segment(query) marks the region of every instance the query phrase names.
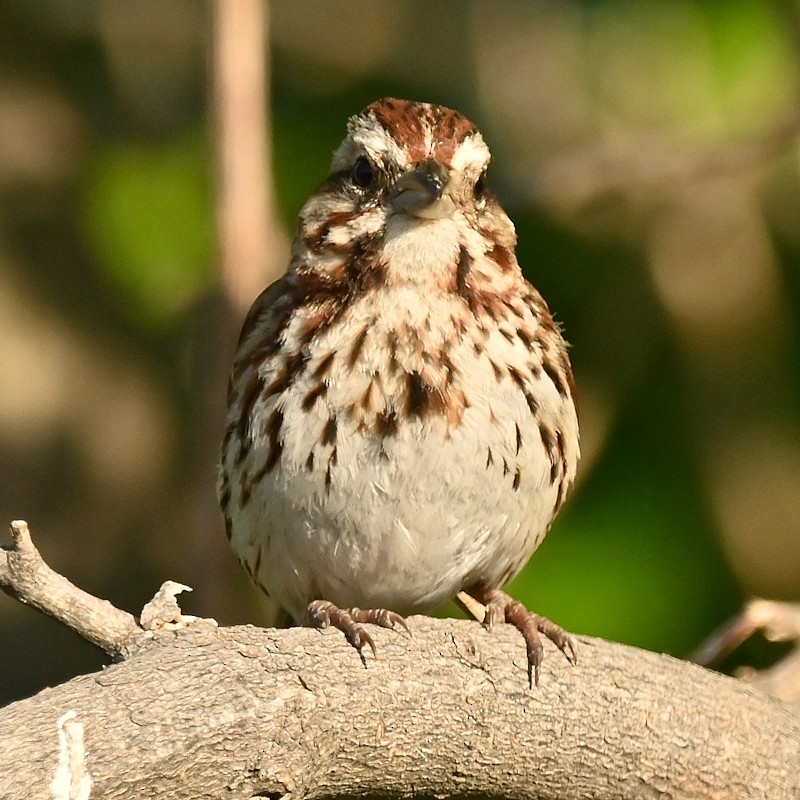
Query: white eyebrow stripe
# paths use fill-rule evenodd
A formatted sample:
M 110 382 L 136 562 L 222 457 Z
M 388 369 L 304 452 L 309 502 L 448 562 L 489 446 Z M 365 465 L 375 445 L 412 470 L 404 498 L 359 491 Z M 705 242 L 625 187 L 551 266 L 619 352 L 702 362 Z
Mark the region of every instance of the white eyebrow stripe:
M 384 127 L 371 114 L 366 117 L 360 117 L 352 121 L 350 127 L 350 137 L 355 145 L 361 148 L 372 158 L 384 163 L 397 163 L 401 168 L 410 166 L 407 154 Z
M 457 147 L 451 162 L 452 168 L 459 172 L 469 171 L 478 173 L 485 169 L 490 160 L 490 152 L 479 132 L 474 132 L 468 136 Z

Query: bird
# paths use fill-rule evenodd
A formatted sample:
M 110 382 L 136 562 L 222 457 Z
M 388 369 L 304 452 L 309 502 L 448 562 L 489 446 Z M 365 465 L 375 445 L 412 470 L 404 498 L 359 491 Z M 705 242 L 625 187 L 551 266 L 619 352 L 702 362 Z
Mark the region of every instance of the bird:
M 506 622 L 518 628 L 525 640 L 530 685 L 538 685 L 545 636 L 573 663 L 577 660 L 574 640 L 564 629 L 513 599 L 502 587 L 522 570 L 543 539 L 573 484 L 580 453 L 575 386 L 566 342 L 543 297 L 524 276 L 516 256 L 516 228 L 486 184 L 490 152 L 477 126 L 456 110 L 430 103 L 383 97 L 349 119 L 346 136 L 333 155 L 330 173 L 299 212 L 287 273 L 261 292 L 244 320 L 231 373 L 217 489 L 229 542 L 251 579 L 298 625 L 339 628 L 362 657 L 365 645 L 377 652 L 367 624 L 408 631 L 407 615 L 430 613 L 455 597 L 489 627 Z

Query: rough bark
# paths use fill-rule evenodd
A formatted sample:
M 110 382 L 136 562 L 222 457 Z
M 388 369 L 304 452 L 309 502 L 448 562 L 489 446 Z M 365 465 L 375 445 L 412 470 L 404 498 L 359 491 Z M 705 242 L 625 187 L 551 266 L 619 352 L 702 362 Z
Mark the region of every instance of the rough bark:
M 0 797 L 9 800 L 116 798 L 216 798 L 370 796 L 474 797 L 567 800 L 666 798 L 673 800 L 800 800 L 800 716 L 796 709 L 742 683 L 673 658 L 579 636 L 578 666 L 570 666 L 548 642 L 541 686 L 532 690 L 527 685 L 525 649 L 517 632 L 504 625 L 489 632 L 476 622 L 411 617 L 412 637 L 377 628 L 378 661 L 368 657 L 365 666 L 337 630 L 218 628 L 204 621 L 176 620 L 175 592 L 182 587 L 171 584 L 147 607 L 148 631 L 141 628 L 133 645 L 125 634 L 124 659 L 95 674 L 83 676 L 0 710 Z M 14 523 L 14 546 L 0 550 L 0 587 L 21 597 L 19 575 L 9 568 L 20 550 L 32 549 L 22 573 L 39 567 L 23 523 Z
M 313 798 L 348 795 L 544 798 L 716 798 L 800 798 L 800 717 L 792 708 L 736 681 L 671 658 L 581 636 L 579 665 L 571 667 L 550 647 L 540 688 L 526 688 L 525 651 L 516 632 L 502 628 L 489 633 L 473 622 L 411 618 L 412 639 L 382 629 L 375 634 L 380 658 L 363 665 L 338 631 L 270 630 L 242 627 L 219 629 L 198 622 L 181 631 L 160 631 L 127 660 L 6 707 L 0 714 L 0 796 L 9 800 L 81 796 L 52 793 L 52 782 L 80 732 L 83 756 L 72 748 L 71 784 L 91 779 L 91 797 L 236 798 L 291 795 Z

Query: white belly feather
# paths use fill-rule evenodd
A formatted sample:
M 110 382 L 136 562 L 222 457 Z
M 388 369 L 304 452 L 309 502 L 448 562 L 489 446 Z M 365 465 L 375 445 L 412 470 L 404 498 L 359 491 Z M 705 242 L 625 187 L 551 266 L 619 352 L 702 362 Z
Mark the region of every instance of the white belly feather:
M 458 320 L 465 310 L 442 297 L 440 307 L 414 308 L 398 289 L 383 297 L 386 315 L 354 307 L 343 321 L 317 340 L 307 368 L 295 385 L 254 405 L 250 426 L 253 471 L 266 459 L 267 439 L 264 422 L 276 407 L 282 410 L 280 465 L 253 483 L 248 502 L 232 504 L 232 544 L 259 584 L 299 621 L 311 599 L 327 599 L 341 607 L 386 607 L 403 614 L 433 610 L 476 581 L 497 587 L 517 573 L 538 546 L 572 477 L 577 459 L 577 422 L 572 401 L 565 402 L 548 376 L 530 369 L 531 351 L 519 340 L 509 341 L 495 329 L 488 334 L 495 362 L 512 365 L 528 381 L 539 410 L 536 418 L 519 385 L 507 374 L 499 376 L 489 357 L 451 329 L 427 333 L 450 353 L 453 381 L 458 381 L 466 401 L 456 420 L 443 414 L 399 419 L 389 435 L 376 429 L 375 416 L 392 405 L 410 371 L 426 371 L 430 383 L 445 386 L 441 365 L 424 363 L 416 342 L 398 343 L 396 375 L 387 374 L 387 337 L 406 329 L 398 321 L 423 330 L 427 319 Z M 330 353 L 336 353 L 323 394 L 309 411 L 300 411 L 304 399 L 314 387 L 313 368 Z M 553 450 L 543 439 L 541 423 L 557 434 L 568 463 L 554 481 Z M 365 326 L 369 327 L 353 371 L 343 368 L 349 345 Z M 335 441 L 325 443 L 325 428 L 335 419 Z M 353 412 L 373 382 L 365 412 Z M 279 366 L 269 364 L 261 369 L 273 373 Z

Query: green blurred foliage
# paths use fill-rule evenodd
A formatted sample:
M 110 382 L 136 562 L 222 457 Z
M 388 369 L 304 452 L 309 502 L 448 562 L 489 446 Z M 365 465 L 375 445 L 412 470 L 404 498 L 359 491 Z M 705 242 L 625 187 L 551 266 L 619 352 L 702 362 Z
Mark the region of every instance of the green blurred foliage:
M 771 115 L 786 102 L 787 72 L 797 71 L 795 33 L 792 29 L 791 16 L 793 12 L 789 5 L 785 6 L 783 14 L 776 14 L 775 5 L 744 0 L 733 2 L 699 4 L 699 11 L 706 19 L 711 54 L 713 61 L 718 106 L 723 110 L 727 123 L 744 132 L 750 131 L 758 120 Z
M 80 222 L 86 242 L 111 285 L 135 319 L 147 326 L 163 326 L 179 319 L 200 294 L 209 290 L 215 278 L 213 263 L 215 242 L 210 178 L 211 156 L 205 135 L 191 127 L 167 142 L 147 142 L 135 141 L 111 143 L 94 151 L 87 172 L 85 190 L 81 205 Z
M 713 526 L 703 502 L 688 440 L 681 433 L 680 407 L 674 405 L 674 388 L 669 385 L 676 371 L 667 354 L 657 359 L 635 388 L 599 464 L 561 517 L 521 577 L 512 585 L 519 597 L 557 617 L 567 628 L 589 630 L 601 637 L 685 656 L 707 635 L 713 620 L 723 620 L 739 602 L 739 591 L 713 535 Z

